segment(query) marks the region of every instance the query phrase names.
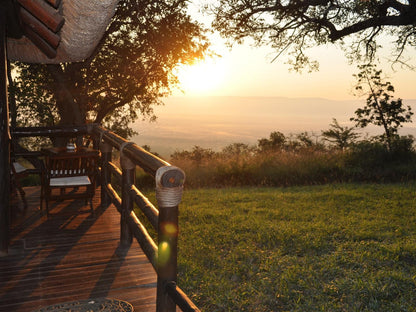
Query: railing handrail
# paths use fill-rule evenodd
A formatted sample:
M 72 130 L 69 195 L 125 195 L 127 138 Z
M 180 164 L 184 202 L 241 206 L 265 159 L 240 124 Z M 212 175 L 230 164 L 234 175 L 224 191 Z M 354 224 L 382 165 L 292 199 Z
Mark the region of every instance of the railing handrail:
M 74 125 L 51 126 L 37 127 L 16 127 L 11 129 L 12 138 L 17 137 L 24 137 L 45 136 L 66 136 L 77 135 L 88 134 L 92 133 L 92 129 L 98 125 L 91 123 L 92 124 Z
M 159 169 L 167 167 L 176 175 L 175 169 L 167 162 L 152 154 L 133 143 L 100 126 L 93 127 L 93 133 L 99 137 L 98 144 L 107 143 L 102 152 L 106 155 L 108 163 L 103 165 L 103 170 L 108 170 L 115 173 L 122 182 L 129 184 L 121 186 L 127 190 L 122 191 L 122 198 L 118 198 L 114 190 L 111 186 L 111 181 L 105 181 L 102 190 L 107 191 L 111 194 L 109 197 L 116 201 L 116 206 L 120 207 L 122 218 L 122 226 L 123 228 L 123 220 L 129 226 L 130 231 L 142 248 L 158 275 L 157 312 L 170 312 L 176 311 L 176 304 L 185 312 L 197 312 L 199 310 L 192 302 L 183 291 L 176 287 L 176 275 L 177 255 L 176 250 L 177 246 L 177 231 L 168 237 L 163 234 L 165 229 L 161 229 L 161 225 L 176 219 L 174 227 L 178 227 L 177 216 L 178 207 L 160 207 L 157 210 L 153 205 L 134 185 L 135 165 L 139 166 L 147 173 L 155 177 Z M 166 274 L 165 269 L 160 267 L 158 260 L 160 258 L 159 247 L 164 240 L 170 240 L 174 246 L 171 251 L 174 256 L 174 260 L 173 268 L 168 268 L 167 278 L 163 278 Z M 145 216 L 158 231 L 158 245 L 153 241 L 148 232 L 132 209 L 133 201 L 141 209 Z M 120 178 L 120 172 L 111 161 L 111 147 L 109 152 L 109 146 L 116 148 L 121 152 L 120 161 L 122 169 Z M 123 167 L 123 157 L 126 157 L 128 160 Z M 170 186 L 176 186 L 178 181 L 176 181 Z M 129 243 L 131 238 L 123 238 Z M 169 184 L 170 180 L 160 182 Z M 122 228 L 121 232 L 125 232 Z
M 109 144 L 113 147 L 119 150 L 122 148 L 122 152 L 132 161 L 137 165 L 142 168 L 145 172 L 155 177 L 156 171 L 160 168 L 166 166 L 171 166 L 169 163 L 156 156 L 145 150 L 136 144 L 132 142 L 126 140 L 120 136 L 106 129 L 101 126 L 94 126 L 92 132 L 102 140 Z
M 89 135 L 93 137 L 95 148 L 100 148 L 102 156 L 101 171 L 101 205 L 107 205 L 113 203 L 121 215 L 121 244 L 131 243 L 132 236 L 134 236 L 154 268 L 158 276 L 157 297 L 157 312 L 175 312 L 177 304 L 184 312 L 195 312 L 200 311 L 180 288 L 176 286 L 178 215 L 178 203 L 170 204 L 170 200 L 161 200 L 160 190 L 156 195 L 159 205 L 159 210 L 140 192 L 134 184 L 136 166 L 140 167 L 147 173 L 153 176 L 163 191 L 169 193 L 177 187 L 183 187 L 184 174 L 180 169 L 172 166 L 167 162 L 145 150 L 134 143 L 130 142 L 97 124 L 45 127 L 18 127 L 11 130 L 12 138 L 41 136 L 48 137 Z M 156 244 L 133 210 L 134 202 L 140 208 L 150 223 L 158 232 L 158 240 Z M 161 265 L 161 245 L 168 241 L 172 248 L 168 265 Z M 112 147 L 120 151 L 121 171 L 112 161 Z M 121 196 L 116 192 L 111 182 L 112 174 L 121 181 L 122 189 Z M 174 230 L 166 230 L 163 226 L 169 222 Z M 33 152 L 29 152 L 30 156 L 40 156 Z

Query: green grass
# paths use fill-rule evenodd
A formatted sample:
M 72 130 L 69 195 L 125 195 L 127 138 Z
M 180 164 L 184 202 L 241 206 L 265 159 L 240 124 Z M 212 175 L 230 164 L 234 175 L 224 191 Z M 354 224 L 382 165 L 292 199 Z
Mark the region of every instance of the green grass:
M 203 311 L 403 311 L 416 311 L 416 184 L 380 184 L 349 184 L 280 188 L 191 189 L 185 191 L 180 208 L 179 272 L 179 285 Z

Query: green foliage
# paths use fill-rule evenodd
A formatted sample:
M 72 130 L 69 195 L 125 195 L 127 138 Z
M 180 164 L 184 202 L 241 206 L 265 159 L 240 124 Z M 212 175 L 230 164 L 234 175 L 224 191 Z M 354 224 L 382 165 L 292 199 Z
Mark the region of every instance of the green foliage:
M 27 105 L 28 113 L 40 106 L 40 102 L 49 104 L 44 106 L 45 110 L 50 107 L 55 110 L 46 111 L 27 121 L 21 115 L 20 122 L 29 122 L 33 125 L 39 125 L 46 118 L 45 123 L 78 124 L 89 122 L 103 123 L 103 125 L 126 137 L 134 134 L 128 125 L 140 116 L 154 121 L 153 106 L 161 104 L 161 98 L 169 94 L 172 87 L 177 84 L 177 79 L 172 73 L 179 64 L 188 64 L 205 56 L 208 46 L 203 27 L 197 21 L 192 21 L 187 12 L 188 2 L 184 0 L 172 1 L 129 0 L 120 2 L 116 12 L 99 45 L 90 58 L 80 63 L 68 63 L 56 65 L 37 65 L 17 64 L 17 97 L 18 105 Z
M 368 184 L 337 184 L 321 186 L 278 188 L 235 188 L 187 190 L 180 205 L 179 268 L 178 284 L 195 302 L 202 311 L 371 311 L 413 311 L 416 304 L 414 293 L 416 282 L 416 247 L 415 185 L 411 183 L 392 185 Z
M 395 136 L 392 142 L 391 151 L 386 146 L 386 145 L 377 140 L 371 141 L 362 141 L 352 145 L 350 149 L 345 155 L 345 168 L 350 177 L 351 181 L 404 181 L 416 178 L 416 173 L 414 164 L 416 159 L 416 155 L 413 146 L 414 139 L 410 136 L 399 137 Z
M 393 158 L 396 159 L 401 162 L 412 161 L 414 156 L 415 151 L 413 145 L 414 141 L 414 137 L 411 135 L 407 135 L 409 136 L 395 136 L 393 141 L 392 144 L 392 150 Z
M 322 131 L 322 135 L 325 140 L 333 144 L 337 148 L 343 151 L 347 148 L 357 139 L 359 135 L 354 131 L 355 127 L 342 127 L 334 117 L 333 121 L 330 125 L 330 129 Z
M 273 150 L 281 150 L 285 147 L 286 139 L 285 135 L 278 131 L 276 131 L 271 133 L 269 139 L 263 138 L 258 140 L 258 148 L 261 152 L 265 152 Z
M 188 187 L 258 186 L 282 186 L 323 184 L 336 182 L 367 181 L 408 181 L 416 178 L 416 156 L 413 146 L 413 137 L 409 136 L 401 137 L 397 136 L 393 137 L 391 151 L 377 139 L 360 141 L 352 144 L 350 140 L 356 135 L 351 128 L 338 127 L 333 131 L 338 131 L 337 138 L 342 138 L 341 144 L 348 144 L 348 149 L 344 146 L 344 150 L 334 149 L 328 149 L 320 142 L 314 143 L 307 133 L 302 133 L 294 138 L 286 138 L 281 132 L 273 132 L 269 139 L 265 138 L 258 140 L 258 147 L 251 147 L 242 143 L 235 143 L 226 147 L 220 152 L 216 152 L 196 146 L 190 151 L 175 152 L 172 156 L 171 162 L 186 171 Z
M 184 160 L 189 161 L 193 164 L 197 166 L 201 166 L 203 162 L 208 162 L 215 158 L 216 154 L 213 150 L 209 149 L 205 149 L 199 146 L 194 146 L 192 151 L 180 151 L 182 152 L 177 151 L 170 156 L 173 161 L 178 160 Z
M 365 168 L 369 171 L 373 170 L 377 168 L 381 168 L 391 159 L 391 155 L 387 149 L 386 149 L 385 145 L 377 141 L 373 142 L 369 141 L 361 141 L 351 146 L 348 156 L 347 164 L 361 168 Z
M 255 148 L 243 143 L 233 143 L 223 148 L 221 154 L 225 157 L 231 157 L 237 161 L 242 160 L 248 157 L 249 157 L 255 153 Z
M 27 65 L 29 64 L 19 64 L 12 65 L 12 70 L 17 72 L 18 76 L 14 83 L 10 87 L 10 94 L 16 94 L 17 98 L 16 117 L 17 126 L 22 127 L 56 125 L 59 121 L 59 115 L 56 106 L 55 99 L 45 86 L 36 82 L 40 81 L 44 81 L 45 84 L 52 84 L 47 72 L 45 66 L 37 64 Z
M 298 151 L 304 149 L 309 149 L 320 150 L 324 149 L 324 146 L 313 139 L 311 135 L 307 132 L 303 132 L 298 134 L 293 138 L 291 137 L 287 137 L 282 133 L 278 131 L 275 131 L 270 134 L 269 138 L 262 138 L 258 140 L 257 151 L 259 153 L 266 153 L 284 151 Z
M 357 81 L 356 89 L 367 94 L 366 106 L 355 111 L 356 117 L 349 119 L 356 122 L 356 125 L 363 128 L 370 124 L 383 127 L 384 131 L 384 140 L 391 151 L 393 137 L 397 134 L 398 128 L 402 127 L 403 123 L 412 122 L 411 117 L 413 113 L 410 106 L 404 107 L 401 99 L 393 100 L 394 88 L 389 81 L 384 81 L 381 76 L 382 71 L 376 69 L 375 65 L 369 64 L 358 66 L 360 73 L 356 75 Z
M 314 144 L 314 143 L 308 132 L 303 132 L 297 135 L 297 139 L 299 142 L 301 146 L 308 148 L 313 146 Z

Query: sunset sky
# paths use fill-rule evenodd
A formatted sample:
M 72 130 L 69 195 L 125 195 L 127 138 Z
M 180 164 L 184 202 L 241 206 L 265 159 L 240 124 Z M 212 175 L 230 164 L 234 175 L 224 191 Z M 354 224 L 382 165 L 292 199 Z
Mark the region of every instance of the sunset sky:
M 133 138 L 140 145 L 150 145 L 153 150 L 168 158 L 175 150 L 188 150 L 197 145 L 206 148 L 219 150 L 228 144 L 239 142 L 254 144 L 261 138 L 268 137 L 272 131 L 280 131 L 288 135 L 305 131 L 318 136 L 323 129 L 327 129 L 333 118 L 337 119 L 341 125 L 352 125 L 350 119 L 356 109 L 365 103 L 365 97 L 356 98 L 353 94 L 354 76 L 357 72 L 357 65 L 348 65 L 344 52 L 333 46 L 316 48 L 308 53 L 320 63 L 320 71 L 311 73 L 305 72 L 301 74 L 288 71 L 287 59 L 284 55 L 272 62 L 277 53 L 269 47 L 253 48 L 248 43 L 228 49 L 223 40 L 216 35 L 212 38 L 213 50 L 222 56 L 179 70 L 178 76 L 182 84 L 182 91 L 175 91 L 172 96 L 164 100 L 165 105 L 156 107 L 154 112 L 158 118 L 156 122 L 136 121 L 134 128 L 140 135 Z M 416 99 L 414 83 L 416 73 L 396 66 L 396 73 L 386 61 L 379 68 L 388 76 L 396 91 L 395 96 L 404 99 Z M 411 123 L 401 130 L 401 134 L 411 134 L 416 136 L 416 123 Z M 196 6 L 190 9 L 194 17 L 209 24 L 210 18 L 201 16 Z M 363 135 L 376 134 L 379 129 L 370 127 L 361 131 Z M 416 100 L 408 101 L 404 100 L 405 105 L 411 105 L 416 111 Z M 412 50 L 408 57 L 413 57 L 416 51 Z M 210 0 L 199 0 L 205 2 Z
M 237 45 L 232 49 L 225 47 L 224 40 L 216 35 L 212 37 L 213 49 L 223 57 L 215 59 L 208 59 L 201 64 L 182 70 L 179 74 L 182 84 L 183 92 L 175 92 L 175 95 L 193 96 L 198 95 L 229 96 L 272 96 L 295 97 L 319 97 L 337 100 L 344 100 L 354 98 L 352 91 L 354 82 L 353 74 L 357 72 L 356 65 L 348 65 L 344 52 L 332 45 L 308 51 L 320 64 L 320 71 L 311 73 L 305 72 L 301 74 L 289 71 L 290 67 L 286 64 L 287 58 L 283 55 L 272 62 L 277 53 L 269 47 L 254 48 L 248 43 L 241 45 Z M 395 87 L 397 97 L 406 98 L 416 98 L 414 87 L 414 81 L 416 73 L 402 68 L 398 64 L 393 70 L 388 62 L 382 59 L 380 69 L 389 76 L 389 80 Z M 198 12 L 198 1 L 192 1 L 193 5 L 190 10 L 193 16 L 209 25 L 210 18 Z M 414 49 L 408 54 L 411 58 L 415 53 Z

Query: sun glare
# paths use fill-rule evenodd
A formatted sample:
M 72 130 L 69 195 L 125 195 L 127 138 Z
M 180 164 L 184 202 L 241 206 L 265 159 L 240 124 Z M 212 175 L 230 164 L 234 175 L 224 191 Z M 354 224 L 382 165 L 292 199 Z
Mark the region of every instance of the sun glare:
M 203 61 L 201 61 L 189 66 L 184 66 L 178 70 L 177 74 L 179 81 L 181 90 L 187 95 L 205 95 L 210 94 L 221 88 L 221 87 L 225 80 L 226 66 L 220 57 L 214 59 L 210 58 Z

